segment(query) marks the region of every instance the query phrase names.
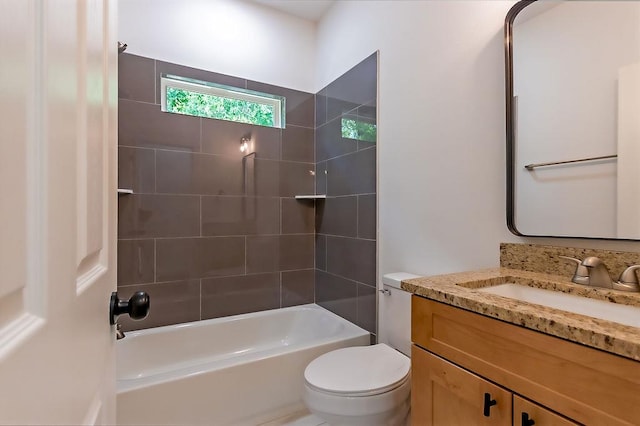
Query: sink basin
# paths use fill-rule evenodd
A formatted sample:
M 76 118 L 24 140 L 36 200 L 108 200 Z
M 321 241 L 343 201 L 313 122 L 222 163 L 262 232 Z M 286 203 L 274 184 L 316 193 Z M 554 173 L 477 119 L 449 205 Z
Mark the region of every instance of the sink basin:
M 548 290 L 510 283 L 481 288 L 476 290 L 484 293 L 488 293 L 569 312 L 601 319 L 635 327 L 640 327 L 640 307 L 624 305 L 585 297 L 568 294 L 561 292 Z

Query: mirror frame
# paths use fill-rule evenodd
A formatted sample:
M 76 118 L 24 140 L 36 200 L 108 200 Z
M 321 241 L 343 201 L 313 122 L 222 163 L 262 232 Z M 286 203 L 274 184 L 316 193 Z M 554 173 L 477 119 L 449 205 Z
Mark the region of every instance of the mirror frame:
M 537 2 L 537 0 L 520 0 L 509 10 L 505 18 L 504 29 L 505 67 L 506 122 L 506 220 L 507 226 L 510 232 L 517 236 L 539 238 L 564 238 L 598 240 L 633 241 L 638 241 L 637 239 L 576 236 L 536 235 L 523 234 L 517 229 L 515 221 L 515 142 L 515 104 L 513 101 L 513 24 L 517 15 L 525 8 L 533 3 Z

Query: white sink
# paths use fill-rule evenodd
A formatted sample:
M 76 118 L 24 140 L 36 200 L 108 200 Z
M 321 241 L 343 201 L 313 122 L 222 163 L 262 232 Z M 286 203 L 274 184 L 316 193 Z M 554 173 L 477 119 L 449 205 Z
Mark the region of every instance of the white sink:
M 494 286 L 482 288 L 476 291 L 493 294 L 509 298 L 549 307 L 561 310 L 636 327 L 640 327 L 640 307 L 624 305 L 585 297 L 568 294 L 561 292 L 542 289 L 509 283 Z

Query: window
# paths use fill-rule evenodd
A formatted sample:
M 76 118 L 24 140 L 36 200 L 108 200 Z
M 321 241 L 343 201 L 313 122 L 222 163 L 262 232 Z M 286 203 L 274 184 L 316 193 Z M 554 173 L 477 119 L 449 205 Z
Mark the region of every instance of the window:
M 253 91 L 170 75 L 161 75 L 161 91 L 162 95 L 161 104 L 162 111 L 252 124 L 273 127 L 283 128 L 285 123 L 284 116 L 285 98 L 273 95 Z
M 377 129 L 375 124 L 353 118 L 342 118 L 341 126 L 342 132 L 342 137 L 346 138 L 359 140 L 376 143 Z

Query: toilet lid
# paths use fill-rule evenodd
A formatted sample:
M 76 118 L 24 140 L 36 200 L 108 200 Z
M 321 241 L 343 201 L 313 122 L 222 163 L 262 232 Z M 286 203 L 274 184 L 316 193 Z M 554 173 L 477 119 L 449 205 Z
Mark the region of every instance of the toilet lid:
M 324 392 L 354 396 L 361 396 L 374 395 L 387 392 L 399 386 L 407 380 L 410 369 L 410 362 L 409 358 L 392 348 L 384 344 L 378 344 L 373 346 L 353 347 L 339 349 L 325 354 L 317 358 L 307 366 L 304 376 L 307 384 L 316 389 Z

